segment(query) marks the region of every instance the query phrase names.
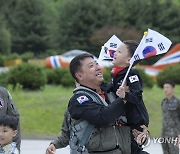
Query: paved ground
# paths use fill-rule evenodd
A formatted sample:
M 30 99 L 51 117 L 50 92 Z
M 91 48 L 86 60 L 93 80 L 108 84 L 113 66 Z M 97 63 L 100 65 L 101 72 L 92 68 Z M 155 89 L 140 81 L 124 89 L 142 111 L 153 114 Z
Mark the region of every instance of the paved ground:
M 50 142 L 50 140 L 22 140 L 21 154 L 45 154 L 45 151 Z M 150 153 L 151 154 L 163 154 L 162 151 L 161 145 L 157 143 L 156 144 L 151 142 L 149 146 L 144 149 L 146 151 Z M 61 149 L 56 151 L 56 154 L 69 154 L 69 147 L 65 147 L 67 148 Z

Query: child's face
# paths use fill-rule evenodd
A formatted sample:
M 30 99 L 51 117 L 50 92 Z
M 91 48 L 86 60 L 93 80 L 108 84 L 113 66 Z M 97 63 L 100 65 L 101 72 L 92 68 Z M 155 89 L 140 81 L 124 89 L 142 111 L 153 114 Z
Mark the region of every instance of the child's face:
M 0 126 L 0 143 L 3 147 L 4 146 L 8 144 L 12 143 L 13 136 L 14 137 L 15 137 L 17 133 L 17 131 L 12 129 L 13 128 L 11 128 L 7 126 Z
M 126 67 L 129 66 L 130 58 L 127 47 L 124 43 L 122 43 L 117 50 L 114 55 L 114 58 L 112 62 L 114 66 Z

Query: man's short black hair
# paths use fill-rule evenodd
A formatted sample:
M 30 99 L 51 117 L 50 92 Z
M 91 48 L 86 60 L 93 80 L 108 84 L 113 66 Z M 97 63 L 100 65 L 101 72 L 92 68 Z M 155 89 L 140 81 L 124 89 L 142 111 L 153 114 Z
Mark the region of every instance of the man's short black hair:
M 78 80 L 75 75 L 78 71 L 80 71 L 82 66 L 81 65 L 81 61 L 84 60 L 84 59 L 89 57 L 94 59 L 94 56 L 92 54 L 86 53 L 84 53 L 79 55 L 75 57 L 74 57 L 70 63 L 69 69 L 71 74 L 74 79 L 78 82 Z
M 17 118 L 16 118 L 12 116 L 5 115 L 1 117 L 0 118 L 0 126 L 6 126 L 12 128 L 13 130 L 17 130 L 18 122 Z
M 164 83 L 164 84 L 168 84 L 172 86 L 174 89 L 175 85 L 174 81 L 170 80 L 166 80 Z

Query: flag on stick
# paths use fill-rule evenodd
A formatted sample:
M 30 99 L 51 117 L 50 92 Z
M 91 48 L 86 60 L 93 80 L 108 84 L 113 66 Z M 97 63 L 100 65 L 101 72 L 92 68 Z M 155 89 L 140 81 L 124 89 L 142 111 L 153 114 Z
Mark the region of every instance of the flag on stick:
M 102 45 L 101 51 L 99 56 L 99 60 L 113 60 L 113 58 L 114 54 L 122 42 L 121 41 L 116 35 L 113 35 L 104 45 L 103 47 Z
M 148 28 L 148 32 L 145 32 L 144 35 L 132 57 L 130 61 L 130 65 L 128 70 L 122 83 L 122 87 L 123 86 L 126 79 L 130 70 L 133 65 L 133 63 L 137 60 L 148 58 L 154 56 L 165 53 L 168 51 L 172 43 L 170 40 L 161 34 L 153 30 L 149 29 Z

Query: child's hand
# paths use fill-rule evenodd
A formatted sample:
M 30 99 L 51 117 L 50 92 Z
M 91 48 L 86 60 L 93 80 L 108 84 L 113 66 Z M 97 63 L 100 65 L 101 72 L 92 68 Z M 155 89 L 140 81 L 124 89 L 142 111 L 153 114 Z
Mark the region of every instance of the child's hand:
M 119 87 L 116 92 L 116 95 L 120 97 L 121 98 L 125 98 L 125 88 L 123 87 Z
M 146 147 L 147 142 L 146 144 L 147 139 L 148 141 L 149 133 L 146 126 L 144 125 L 143 125 L 139 127 L 143 128 L 143 132 L 139 131 L 135 129 L 132 130 L 132 132 L 135 138 L 134 138 L 139 145 L 140 145 L 144 144 Z

